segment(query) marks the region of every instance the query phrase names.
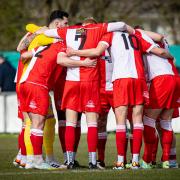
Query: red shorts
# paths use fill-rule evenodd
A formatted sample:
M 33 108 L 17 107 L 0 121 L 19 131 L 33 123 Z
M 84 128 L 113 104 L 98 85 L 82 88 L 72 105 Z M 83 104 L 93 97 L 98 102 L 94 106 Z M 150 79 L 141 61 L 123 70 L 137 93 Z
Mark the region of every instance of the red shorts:
M 97 81 L 83 82 L 70 81 L 66 81 L 65 83 L 64 92 L 62 100 L 62 104 L 61 108 L 62 110 L 67 109 L 71 109 L 78 112 L 95 112 L 99 113 L 100 111 L 100 101 L 99 82 Z
M 149 94 L 149 103 L 147 107 L 147 108 L 156 109 L 160 109 L 167 108 L 165 109 L 177 108 L 178 106 L 177 100 L 178 98 L 177 88 L 176 77 L 171 75 L 161 75 L 163 76 L 158 76 L 154 78 L 151 82 Z
M 113 104 L 113 91 L 101 91 L 100 94 L 100 98 L 101 108 L 101 112 L 104 113 L 108 113 L 111 107 L 113 108 L 114 107 Z
M 145 80 L 140 79 L 128 78 L 121 78 L 123 79 L 118 79 L 113 82 L 113 96 L 114 106 L 115 108 L 121 106 L 130 106 L 139 105 L 143 104 L 148 101 L 148 93 L 147 86 Z
M 20 87 L 20 100 L 21 108 L 22 112 L 31 112 L 36 114 L 43 115 L 43 116 L 47 115 L 49 104 L 49 96 L 48 89 L 45 88 L 41 86 L 32 84 L 30 83 L 24 82 L 26 83 L 22 83 Z
M 63 78 L 59 78 L 55 85 L 53 89 L 54 94 L 54 98 L 55 106 L 57 110 L 61 110 L 62 99 L 64 90 L 65 83 L 65 79 Z

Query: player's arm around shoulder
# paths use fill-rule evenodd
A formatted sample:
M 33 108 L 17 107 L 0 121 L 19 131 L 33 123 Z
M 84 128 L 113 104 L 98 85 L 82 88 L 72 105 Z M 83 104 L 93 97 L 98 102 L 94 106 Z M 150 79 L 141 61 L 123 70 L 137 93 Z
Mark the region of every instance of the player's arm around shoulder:
M 85 60 L 81 61 L 74 60 L 67 56 L 68 55 L 64 52 L 60 52 L 59 54 L 58 52 L 57 59 L 57 64 L 62 65 L 60 66 L 70 67 L 74 67 L 72 68 L 84 66 L 85 67 L 95 67 L 97 63 L 97 60 L 95 59 L 86 58 Z
M 108 44 L 102 41 L 100 41 L 97 46 L 96 48 L 87 49 L 83 50 L 74 50 L 73 48 L 69 47 L 68 47 L 66 51 L 67 55 L 67 56 L 71 57 L 69 56 L 76 56 L 91 57 L 97 57 L 101 55 L 109 46 L 107 45 Z
M 165 49 L 158 47 L 154 47 L 149 51 L 152 53 L 163 58 L 174 59 L 174 57 Z

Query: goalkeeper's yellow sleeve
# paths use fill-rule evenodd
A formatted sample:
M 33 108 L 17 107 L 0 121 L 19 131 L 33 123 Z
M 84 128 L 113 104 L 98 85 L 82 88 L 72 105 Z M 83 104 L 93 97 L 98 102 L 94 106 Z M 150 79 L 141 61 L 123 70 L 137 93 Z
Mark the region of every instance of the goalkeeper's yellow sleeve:
M 34 48 L 45 45 L 52 44 L 55 40 L 56 39 L 52 38 L 46 36 L 42 34 L 37 36 L 36 36 L 30 44 L 28 48 L 28 50 L 32 50 Z
M 26 31 L 31 32 L 29 33 L 34 33 L 35 32 L 41 28 L 41 26 L 38 26 L 34 24 L 27 24 L 26 27 Z

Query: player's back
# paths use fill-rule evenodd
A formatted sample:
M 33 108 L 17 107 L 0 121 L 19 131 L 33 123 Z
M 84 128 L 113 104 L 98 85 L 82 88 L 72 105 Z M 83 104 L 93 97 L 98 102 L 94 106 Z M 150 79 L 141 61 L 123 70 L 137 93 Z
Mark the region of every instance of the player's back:
M 51 79 L 51 75 L 53 74 L 57 67 L 57 66 L 61 67 L 56 63 L 57 59 L 57 54 L 62 51 L 65 51 L 64 44 L 60 42 L 58 42 L 47 46 L 42 46 L 38 48 L 37 47 L 36 53 L 32 59 L 30 63 L 26 72 L 28 74 L 27 81 L 31 81 L 35 83 L 41 84 L 48 87 L 49 85 L 49 79 Z M 30 68 L 30 72 L 29 70 Z M 62 70 L 62 67 L 61 68 Z
M 122 32 L 114 32 L 113 34 L 113 38 L 111 48 L 111 57 L 113 62 L 114 60 L 113 78 L 113 82 L 115 79 L 124 78 L 143 78 L 144 80 L 144 73 L 142 57 L 142 48 L 141 43 L 138 38 L 134 35 L 129 35 L 128 33 Z
M 98 24 L 90 24 L 83 26 L 74 26 L 67 28 L 63 29 L 59 29 L 58 32 L 59 36 L 65 40 L 66 46 L 70 47 L 76 50 L 95 48 L 96 48 L 103 35 L 107 32 L 107 24 L 105 23 L 102 23 Z M 99 80 L 98 64 L 95 68 L 79 67 L 81 68 L 68 68 L 67 71 L 67 76 L 66 80 L 77 81 L 90 81 Z M 72 59 L 77 60 L 83 60 L 86 58 L 84 57 L 72 56 Z
M 76 50 L 85 49 L 96 48 L 97 45 L 101 38 L 102 38 L 103 34 L 107 33 L 107 24 L 105 23 L 101 23 L 97 24 L 90 24 L 79 26 L 71 26 L 66 28 L 62 28 L 58 29 L 58 33 L 61 38 L 65 41 L 66 45 L 71 47 Z
M 160 75 L 164 75 L 166 74 L 170 75 L 174 75 L 173 68 L 173 61 L 162 57 L 156 56 L 158 55 L 153 54 L 149 53 L 151 54 L 146 54 L 146 58 L 144 60 L 146 61 L 145 65 L 146 65 L 148 70 L 149 80 L 151 80 L 155 77 Z M 154 44 L 158 47 L 159 44 L 157 44 L 149 37 L 145 34 L 139 30 L 135 33 L 139 36 L 143 36 L 141 37 L 152 44 Z M 160 48 L 161 47 L 164 48 L 166 47 L 161 44 Z

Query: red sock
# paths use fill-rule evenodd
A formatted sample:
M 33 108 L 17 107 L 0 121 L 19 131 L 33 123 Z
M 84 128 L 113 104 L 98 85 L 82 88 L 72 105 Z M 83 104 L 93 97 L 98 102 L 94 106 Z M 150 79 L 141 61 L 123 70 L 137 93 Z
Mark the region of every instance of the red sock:
M 156 162 L 156 157 L 158 148 L 159 138 L 157 133 L 156 135 L 156 139 L 153 145 L 152 150 L 152 162 Z
M 133 127 L 133 154 L 140 154 L 140 151 L 142 143 L 143 126 L 143 124 L 141 123 L 137 124 L 134 124 Z
M 43 131 L 39 129 L 31 129 L 31 134 L 30 138 L 32 143 L 34 154 L 35 155 L 42 155 L 42 151 L 43 139 Z
M 59 138 L 61 145 L 63 153 L 65 153 L 66 152 L 65 139 L 66 123 L 66 120 L 59 120 L 59 125 L 58 132 Z
M 146 163 L 150 163 L 152 159 L 152 147 L 156 139 L 155 134 L 156 136 L 155 127 L 155 120 L 146 116 L 143 117 L 144 125 L 144 150 L 143 159 Z
M 24 135 L 25 127 L 23 127 L 20 134 L 20 145 L 21 153 L 22 155 L 26 155 L 26 147 L 24 141 Z
M 126 140 L 126 129 L 125 125 L 117 125 L 116 130 L 116 143 L 118 155 L 123 156 L 125 156 L 125 152 Z
M 100 132 L 102 133 L 98 133 L 98 143 L 97 147 L 98 151 L 98 160 L 103 161 L 104 163 L 105 155 L 105 148 L 107 140 L 107 132 Z
M 75 137 L 75 126 L 77 125 L 71 122 L 66 122 L 66 126 L 65 137 L 66 151 L 74 152 L 72 151 L 74 151 Z
M 81 127 L 79 126 L 78 125 L 75 129 L 75 141 L 74 148 L 74 152 L 77 152 L 78 147 L 81 135 Z
M 98 136 L 97 123 L 88 123 L 88 132 L 87 136 L 88 148 L 88 152 L 96 152 L 97 146 Z
M 162 162 L 165 161 L 169 161 L 170 151 L 173 139 L 173 133 L 171 123 L 171 121 L 167 120 L 160 120 L 160 122 L 162 133 L 162 141 L 161 139 L 162 145 L 162 150 L 163 152 L 161 160 Z

